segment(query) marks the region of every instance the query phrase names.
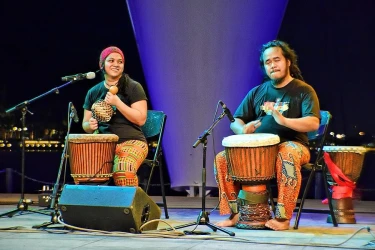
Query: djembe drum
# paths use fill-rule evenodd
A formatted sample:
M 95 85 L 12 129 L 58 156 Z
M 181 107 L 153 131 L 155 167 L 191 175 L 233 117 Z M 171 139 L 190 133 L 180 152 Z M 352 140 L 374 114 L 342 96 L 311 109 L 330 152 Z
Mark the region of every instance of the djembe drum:
M 239 217 L 236 227 L 243 229 L 260 229 L 265 228 L 265 224 L 271 217 L 271 213 L 268 201 L 269 195 L 265 184 L 269 180 L 275 177 L 275 166 L 278 149 L 277 143 L 281 142 L 278 135 L 259 133 L 257 134 L 233 135 L 224 138 L 222 144 L 225 148 L 228 165 L 228 175 L 235 181 L 241 183 L 242 187 L 238 195 L 237 202 Z
M 116 146 L 116 144 L 119 139 L 118 135 L 110 134 L 70 134 L 68 139 L 69 147 L 71 176 L 72 176 L 76 185 L 82 182 L 88 183 L 93 182 L 104 182 L 109 180 L 112 176 L 112 169 Z
M 326 146 L 322 149 L 326 152 L 324 154 L 324 159 L 329 171 L 327 174 L 327 180 L 332 189 L 332 202 L 334 213 L 337 223 L 346 224 L 355 224 L 356 222 L 352 198 L 353 196 L 353 190 L 355 189 L 357 180 L 360 176 L 362 170 L 366 149 L 365 147 L 345 146 Z M 333 221 L 330 215 L 326 221 L 330 223 Z

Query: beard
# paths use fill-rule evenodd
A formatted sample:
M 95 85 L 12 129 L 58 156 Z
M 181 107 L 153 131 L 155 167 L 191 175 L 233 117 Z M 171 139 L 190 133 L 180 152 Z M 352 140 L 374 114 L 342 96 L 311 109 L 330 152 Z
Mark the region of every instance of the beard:
M 273 86 L 278 86 L 278 85 L 283 83 L 286 78 L 288 77 L 289 73 L 289 69 L 287 69 L 282 76 L 277 78 L 272 78 L 270 75 L 270 79 Z
M 276 86 L 282 83 L 286 78 L 286 76 L 279 78 L 272 79 L 271 77 L 271 81 L 272 85 Z

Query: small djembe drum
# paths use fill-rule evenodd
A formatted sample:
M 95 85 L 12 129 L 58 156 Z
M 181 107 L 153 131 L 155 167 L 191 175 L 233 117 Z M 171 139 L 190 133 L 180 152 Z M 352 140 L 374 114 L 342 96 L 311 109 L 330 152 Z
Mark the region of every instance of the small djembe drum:
M 327 180 L 332 189 L 332 203 L 335 216 L 337 223 L 346 224 L 355 224 L 356 222 L 352 198 L 353 196 L 353 191 L 356 187 L 356 183 L 360 176 L 362 170 L 366 149 L 365 147 L 345 146 L 326 146 L 322 149 L 325 151 L 324 158 L 326 164 L 328 168 Z M 333 221 L 330 215 L 326 221 L 330 223 Z
M 92 112 L 92 117 L 98 121 L 99 122 L 109 122 L 112 117 L 114 113 L 114 110 L 112 106 L 108 104 L 103 100 L 99 100 L 94 103 L 93 104 L 91 108 Z
M 114 114 L 115 114 L 115 107 L 109 104 L 103 100 L 101 99 L 100 99 L 93 103 L 93 104 L 91 108 L 92 113 L 92 117 L 98 121 L 99 122 L 109 122 Z M 111 86 L 109 90 L 112 94 L 116 95 L 118 91 L 118 90 L 117 86 Z M 99 133 L 99 129 L 93 132 L 95 134 Z
M 116 146 L 116 144 L 119 139 L 118 135 L 110 134 L 70 134 L 68 140 L 69 148 L 71 176 L 73 177 L 75 184 L 83 183 L 95 183 L 108 181 L 112 176 L 112 169 Z
M 268 201 L 269 195 L 265 183 L 275 177 L 275 166 L 278 150 L 277 144 L 281 141 L 278 135 L 259 133 L 256 134 L 232 135 L 223 139 L 222 144 L 225 148 L 228 165 L 228 174 L 233 180 L 242 184 L 242 190 L 238 193 L 237 203 L 239 215 L 239 219 L 236 225 L 237 228 L 246 229 L 260 229 L 265 228 L 265 224 L 271 217 L 271 213 Z

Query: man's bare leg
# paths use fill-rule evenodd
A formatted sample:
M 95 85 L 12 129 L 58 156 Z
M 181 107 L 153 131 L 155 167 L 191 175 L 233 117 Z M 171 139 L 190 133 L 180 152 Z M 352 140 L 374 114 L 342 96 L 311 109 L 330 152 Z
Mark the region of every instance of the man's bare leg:
M 236 214 L 231 214 L 229 218 L 223 221 L 217 223 L 214 225 L 221 227 L 234 227 L 236 224 L 239 218 L 239 214 L 238 213 Z

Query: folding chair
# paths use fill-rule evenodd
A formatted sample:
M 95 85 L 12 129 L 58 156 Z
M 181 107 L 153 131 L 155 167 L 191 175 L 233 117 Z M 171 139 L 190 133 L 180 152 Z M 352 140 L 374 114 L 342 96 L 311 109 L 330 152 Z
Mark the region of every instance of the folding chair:
M 159 168 L 160 177 L 160 181 L 163 203 L 164 210 L 166 219 L 170 218 L 169 217 L 167 207 L 165 192 L 164 180 L 163 176 L 162 153 L 162 149 L 161 144 L 163 136 L 164 128 L 166 121 L 167 115 L 161 111 L 148 110 L 147 114 L 147 118 L 146 122 L 141 128 L 146 138 L 149 145 L 149 153 L 147 157 L 143 163 L 151 168 L 145 188 L 145 192 L 148 193 L 149 188 L 155 167 Z
M 324 162 L 323 155 L 323 149 L 326 139 L 328 128 L 332 117 L 329 111 L 320 110 L 321 120 L 319 128 L 317 131 L 309 132 L 308 137 L 310 145 L 314 145 L 311 152 L 316 152 L 316 157 L 314 162 L 305 164 L 301 167 L 310 171 L 309 177 L 300 202 L 294 225 L 294 229 L 298 229 L 300 218 L 306 197 L 313 179 L 317 170 L 322 172 L 324 183 L 325 190 L 328 201 L 330 213 L 334 226 L 337 227 L 337 222 L 334 215 L 333 207 L 331 202 L 332 198 L 329 189 L 327 179 L 327 168 Z

